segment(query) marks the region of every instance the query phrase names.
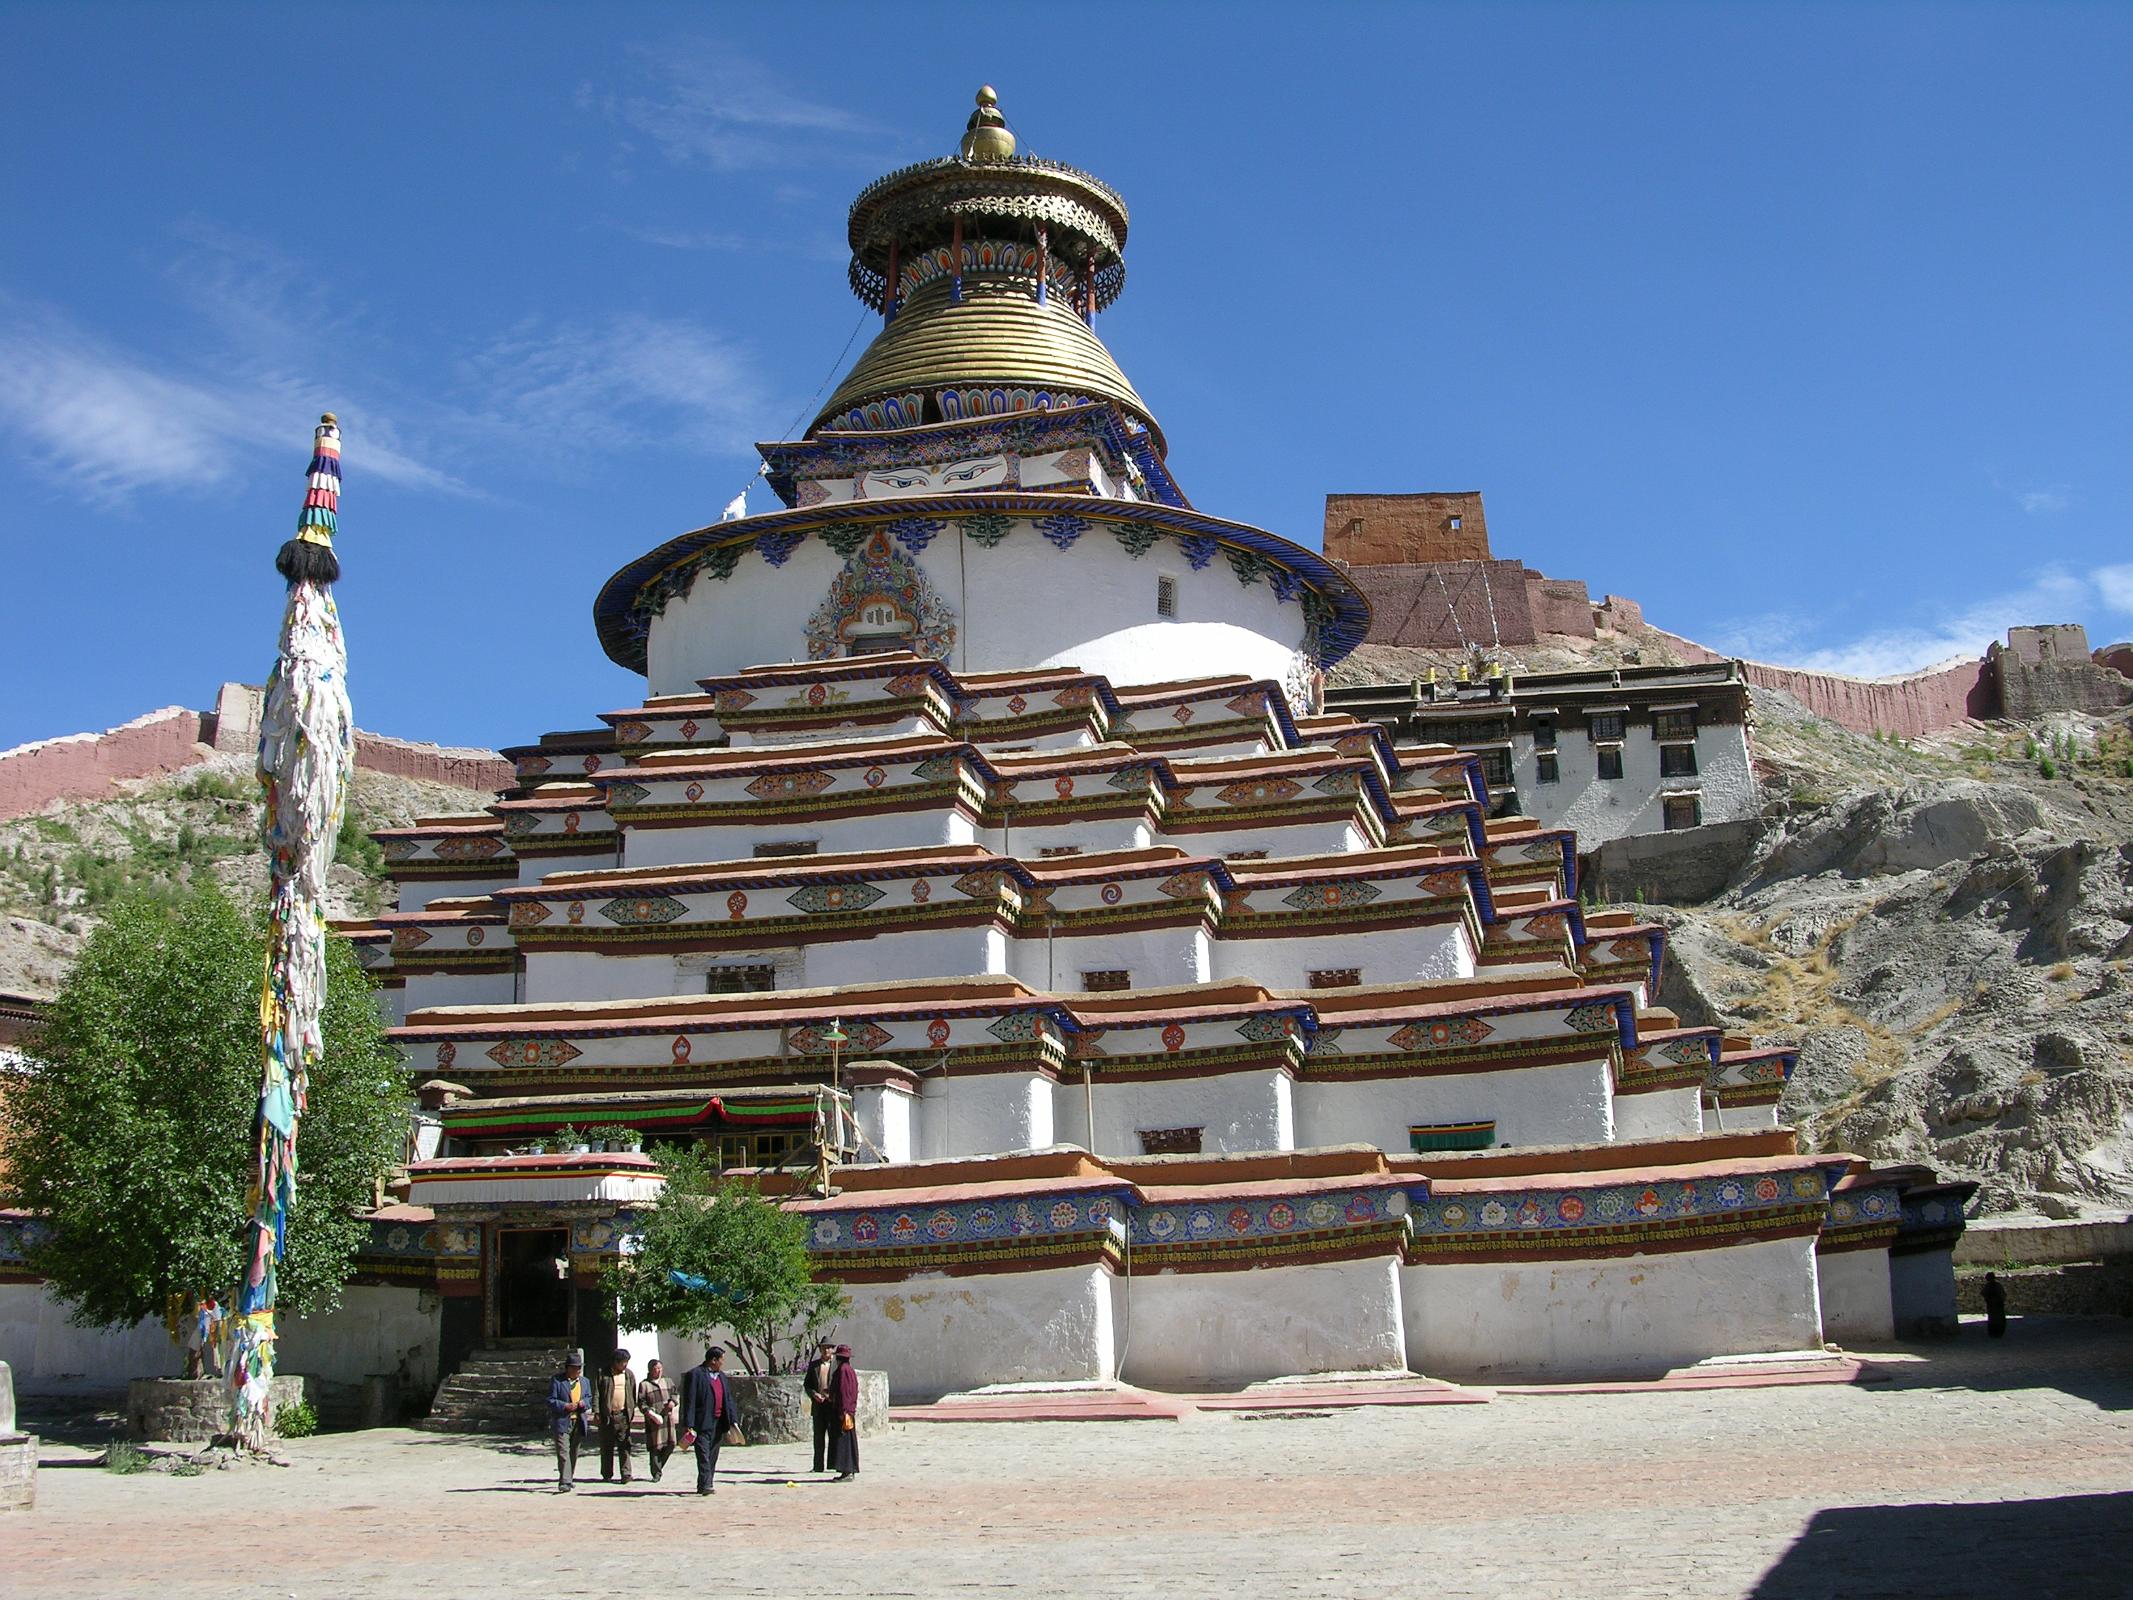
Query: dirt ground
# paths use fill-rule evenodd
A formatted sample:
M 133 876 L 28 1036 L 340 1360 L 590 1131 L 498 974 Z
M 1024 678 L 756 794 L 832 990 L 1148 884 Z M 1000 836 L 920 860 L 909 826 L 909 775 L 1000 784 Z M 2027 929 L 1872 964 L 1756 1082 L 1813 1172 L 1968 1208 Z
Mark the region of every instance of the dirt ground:
M 570 1498 L 557 1496 L 545 1447 L 393 1430 L 331 1435 L 287 1447 L 293 1462 L 184 1477 L 109 1474 L 88 1463 L 85 1419 L 26 1404 L 25 1426 L 55 1426 L 78 1443 L 48 1446 L 35 1511 L 0 1516 L 0 1587 L 15 1595 L 302 1596 L 842 1595 L 1247 1596 L 1783 1597 L 1787 1600 L 1941 1600 L 2019 1594 L 2023 1600 L 2133 1596 L 2133 1322 L 2019 1318 L 2005 1342 L 1988 1342 L 1974 1322 L 1956 1340 L 1873 1356 L 1869 1382 L 1840 1386 L 1497 1398 L 1493 1403 L 1271 1415 L 1196 1413 L 1179 1422 L 902 1424 L 866 1442 L 863 1473 L 849 1486 L 809 1477 L 797 1446 L 729 1451 L 717 1496 L 699 1500 L 679 1460 L 663 1485 L 602 1485 L 595 1453 Z

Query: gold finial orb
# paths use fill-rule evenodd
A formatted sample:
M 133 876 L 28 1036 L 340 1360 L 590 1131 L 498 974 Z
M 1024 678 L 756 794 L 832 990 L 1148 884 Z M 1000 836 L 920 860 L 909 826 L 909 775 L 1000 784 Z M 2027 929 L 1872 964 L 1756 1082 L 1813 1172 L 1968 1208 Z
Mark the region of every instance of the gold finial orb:
M 1004 161 L 1014 156 L 1017 142 L 998 107 L 998 93 L 989 85 L 984 85 L 977 91 L 975 108 L 968 121 L 959 148 L 959 156 L 966 161 Z
M 330 412 L 323 413 L 320 420 L 322 424 L 337 425 L 337 418 L 335 414 Z

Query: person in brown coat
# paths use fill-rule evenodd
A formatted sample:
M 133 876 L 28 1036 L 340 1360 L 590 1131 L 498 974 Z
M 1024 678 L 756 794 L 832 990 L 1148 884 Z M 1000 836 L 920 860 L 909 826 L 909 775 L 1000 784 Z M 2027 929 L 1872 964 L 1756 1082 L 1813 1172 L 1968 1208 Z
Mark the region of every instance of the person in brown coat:
M 673 1388 L 664 1377 L 663 1363 L 656 1357 L 648 1361 L 646 1378 L 638 1385 L 636 1400 L 637 1410 L 643 1421 L 645 1450 L 651 1479 L 655 1483 L 661 1480 L 663 1469 L 675 1446 L 678 1430 L 679 1399 Z
M 832 1433 L 831 1462 L 839 1482 L 852 1480 L 859 1470 L 857 1440 L 856 1416 L 859 1400 L 859 1376 L 851 1361 L 852 1351 L 849 1345 L 838 1345 L 835 1352 L 837 1362 L 830 1387 L 837 1414 L 837 1421 Z

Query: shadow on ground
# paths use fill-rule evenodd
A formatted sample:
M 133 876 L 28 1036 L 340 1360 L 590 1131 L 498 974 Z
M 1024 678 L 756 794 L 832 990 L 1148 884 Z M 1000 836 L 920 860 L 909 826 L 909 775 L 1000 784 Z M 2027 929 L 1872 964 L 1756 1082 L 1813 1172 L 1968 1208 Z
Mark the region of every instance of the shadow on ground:
M 1818 1512 L 1786 1553 L 1750 1591 L 1749 1600 L 1993 1600 L 2018 1595 L 2025 1600 L 2123 1600 L 2133 1589 L 2133 1492 L 2001 1502 L 1847 1507 Z
M 1982 1317 L 1964 1317 L 1959 1333 L 1950 1338 L 1903 1346 L 1903 1354 L 1919 1359 L 1877 1363 L 1872 1354 L 1862 1354 L 1866 1380 L 1892 1389 L 1972 1389 L 1978 1392 L 2053 1387 L 2110 1411 L 2133 1410 L 2133 1320 L 2114 1317 L 2012 1317 L 2004 1339 L 1987 1338 Z M 2123 1593 L 2133 1594 L 2133 1576 Z

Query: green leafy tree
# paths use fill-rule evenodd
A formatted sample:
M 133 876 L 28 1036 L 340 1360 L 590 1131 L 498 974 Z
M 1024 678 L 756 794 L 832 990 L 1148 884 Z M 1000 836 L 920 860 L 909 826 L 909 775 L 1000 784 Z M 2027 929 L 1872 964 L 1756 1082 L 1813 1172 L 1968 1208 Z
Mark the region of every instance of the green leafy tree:
M 264 923 L 208 886 L 169 901 L 140 895 L 117 902 L 90 938 L 29 1051 L 37 1065 L 14 1086 L 0 1149 L 0 1197 L 45 1221 L 29 1259 L 82 1326 L 121 1326 L 164 1313 L 174 1296 L 227 1295 L 239 1277 L 259 1080 L 259 997 L 265 958 Z M 371 982 L 344 941 L 332 940 L 321 1060 L 313 1073 L 298 1142 L 299 1178 L 277 1285 L 280 1308 L 301 1314 L 332 1310 L 369 1226 L 359 1214 L 402 1153 L 410 1101 L 403 1068 L 382 1032 Z
M 608 1270 L 605 1287 L 619 1300 L 622 1326 L 659 1329 L 708 1341 L 722 1331 L 730 1337 L 744 1370 L 757 1374 L 787 1370 L 819 1333 L 848 1308 L 848 1299 L 833 1285 L 813 1282 L 805 1218 L 766 1199 L 752 1182 L 722 1179 L 714 1159 L 700 1146 L 663 1149 L 655 1158 L 666 1183 L 657 1202 L 640 1215 L 637 1248 Z

